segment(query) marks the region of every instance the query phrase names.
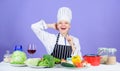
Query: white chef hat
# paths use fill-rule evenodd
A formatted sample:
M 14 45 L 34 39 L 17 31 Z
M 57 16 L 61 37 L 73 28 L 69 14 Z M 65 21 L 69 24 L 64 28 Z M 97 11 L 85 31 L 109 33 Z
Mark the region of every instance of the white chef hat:
M 57 16 L 57 22 L 62 21 L 60 20 L 64 20 L 70 23 L 72 19 L 72 12 L 69 8 L 65 7 L 60 7 L 62 8 L 59 8 Z

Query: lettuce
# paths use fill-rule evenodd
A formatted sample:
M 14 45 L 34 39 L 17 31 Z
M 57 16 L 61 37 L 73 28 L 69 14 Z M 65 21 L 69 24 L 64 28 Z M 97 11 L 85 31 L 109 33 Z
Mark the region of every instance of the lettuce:
M 27 58 L 25 53 L 22 51 L 14 51 L 11 58 L 12 58 L 11 62 L 9 63 L 14 64 L 24 64 L 24 62 Z
M 26 66 L 27 65 L 37 66 L 40 60 L 39 58 L 29 58 L 31 59 L 27 59 L 25 62 Z

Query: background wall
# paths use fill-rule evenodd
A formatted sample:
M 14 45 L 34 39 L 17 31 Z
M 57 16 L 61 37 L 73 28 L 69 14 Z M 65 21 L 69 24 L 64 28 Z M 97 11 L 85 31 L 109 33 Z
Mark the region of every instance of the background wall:
M 19 44 L 23 45 L 23 49 L 27 54 L 29 58 L 30 55 L 26 52 L 29 43 L 35 43 L 37 47 L 37 52 L 32 56 L 35 57 L 42 57 L 42 55 L 46 54 L 46 52 L 45 48 L 41 42 L 40 42 L 36 36 L 32 31 L 30 27 L 31 27 L 31 23 L 32 24 L 40 20 L 40 19 L 44 19 L 47 23 L 51 23 L 56 22 L 57 19 L 56 18 L 58 9 L 61 7 L 66 6 L 72 9 L 73 14 L 72 27 L 70 33 L 80 39 L 81 49 L 81 50 L 84 56 L 84 54 L 96 53 L 98 47 L 112 47 L 117 48 L 117 60 L 120 61 L 120 55 L 119 57 L 120 51 L 120 0 L 0 0 L 0 60 L 2 60 L 3 56 L 4 55 L 6 50 L 10 50 L 11 52 L 14 50 L 14 46 L 18 44 Z M 49 32 L 53 33 L 57 33 L 58 32 L 51 29 L 48 29 Z

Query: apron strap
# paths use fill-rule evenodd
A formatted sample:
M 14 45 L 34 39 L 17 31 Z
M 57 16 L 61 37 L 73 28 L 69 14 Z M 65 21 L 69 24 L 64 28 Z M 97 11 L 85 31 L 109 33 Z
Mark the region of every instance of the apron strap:
M 56 44 L 58 44 L 60 33 L 58 33 L 57 40 L 56 39 Z

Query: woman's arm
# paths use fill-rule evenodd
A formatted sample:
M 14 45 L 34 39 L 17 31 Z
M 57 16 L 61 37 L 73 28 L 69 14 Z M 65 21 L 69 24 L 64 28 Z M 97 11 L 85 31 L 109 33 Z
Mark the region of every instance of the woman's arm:
M 79 39 L 75 38 L 69 37 L 68 43 L 69 41 L 69 43 L 72 47 L 72 56 L 77 55 L 78 55 L 82 58 L 80 59 L 83 59 L 82 56 L 80 49 L 80 46 Z
M 74 54 L 76 48 L 72 37 L 68 35 L 67 34 L 66 39 L 67 39 L 69 43 L 72 48 L 72 54 Z
M 82 58 L 80 59 L 83 59 L 82 55 L 81 50 L 79 39 L 74 40 L 75 42 L 75 47 L 76 47 L 75 51 L 73 55 L 78 55 Z
M 44 45 L 45 46 L 48 53 L 50 54 L 54 46 L 55 41 L 56 39 L 56 35 L 46 32 L 45 29 L 50 28 L 54 27 L 52 26 L 54 25 L 46 24 L 44 20 L 40 20 L 40 21 L 36 23 L 31 25 L 31 27 L 33 31 L 39 39 Z
M 55 23 L 51 23 L 53 24 L 47 24 L 47 27 L 50 28 L 57 30 L 57 24 Z

